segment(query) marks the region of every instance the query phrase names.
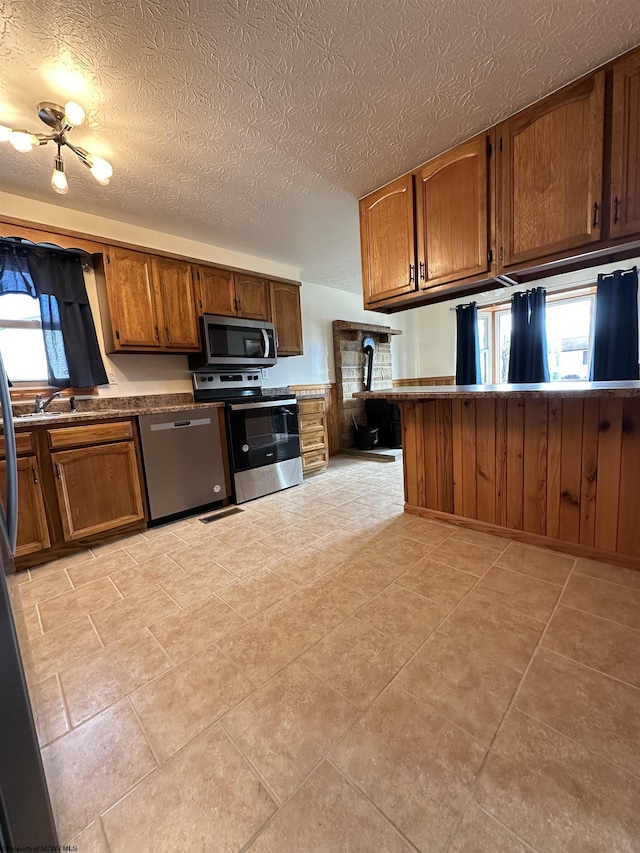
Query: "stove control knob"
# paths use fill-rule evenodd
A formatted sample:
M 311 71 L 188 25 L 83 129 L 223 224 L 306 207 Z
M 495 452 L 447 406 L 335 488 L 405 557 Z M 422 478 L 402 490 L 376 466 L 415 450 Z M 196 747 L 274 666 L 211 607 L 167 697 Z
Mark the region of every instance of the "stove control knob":
M 242 447 L 242 451 L 246 453 L 247 452 L 250 450 L 249 445 L 245 444 Z
M 213 376 L 208 376 L 207 379 L 207 381 L 212 382 L 213 380 Z

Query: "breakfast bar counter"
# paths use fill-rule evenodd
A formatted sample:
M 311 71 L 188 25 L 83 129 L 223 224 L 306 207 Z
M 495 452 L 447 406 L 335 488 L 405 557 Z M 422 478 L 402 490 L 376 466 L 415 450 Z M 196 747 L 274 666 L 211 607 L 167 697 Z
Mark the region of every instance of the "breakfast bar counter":
M 385 399 L 401 407 L 406 511 L 573 554 L 640 569 L 640 381 L 622 382 L 577 382 L 518 385 L 400 387 L 384 391 L 357 393 L 358 398 Z

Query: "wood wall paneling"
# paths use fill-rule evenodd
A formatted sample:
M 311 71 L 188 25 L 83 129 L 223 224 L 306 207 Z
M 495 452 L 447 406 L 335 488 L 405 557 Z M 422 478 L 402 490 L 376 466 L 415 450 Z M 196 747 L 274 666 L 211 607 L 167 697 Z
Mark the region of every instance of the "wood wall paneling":
M 523 465 L 524 455 L 524 400 L 518 399 L 508 399 L 507 406 L 507 476 L 508 489 L 506 503 L 507 518 L 506 523 L 507 527 L 514 529 L 523 529 L 523 519 L 524 471 Z
M 476 401 L 465 399 L 462 403 L 461 424 L 462 430 L 462 461 L 461 465 L 462 473 L 462 497 L 463 515 L 476 518 L 477 509 L 477 471 L 476 418 Z
M 624 399 L 621 435 L 622 439 L 621 444 L 620 491 L 618 521 L 617 549 L 626 554 L 640 556 L 640 514 L 638 510 L 638 499 L 640 479 L 640 400 L 629 398 Z
M 616 549 L 618 533 L 618 516 L 619 512 L 623 409 L 623 398 L 603 398 L 600 402 L 600 412 L 597 469 L 597 483 L 594 543 L 596 547 L 611 551 Z
M 524 494 L 523 522 L 525 530 L 535 533 L 544 534 L 546 529 L 547 452 L 548 400 L 526 399 L 525 404 L 524 431 L 524 472 L 523 476 Z
M 401 405 L 405 461 L 406 503 L 410 510 L 422 509 L 433 516 L 475 522 L 476 527 L 542 545 L 547 541 L 554 548 L 640 568 L 640 398 L 599 398 L 575 399 L 475 399 L 431 400 Z
M 492 523 L 496 523 L 496 475 L 495 452 L 496 445 L 495 428 L 496 417 L 495 412 L 496 399 L 477 399 L 476 404 L 477 488 L 477 518 Z
M 580 501 L 582 450 L 583 400 L 564 400 L 562 405 L 560 491 L 559 538 L 566 541 L 579 542 L 580 516 Z

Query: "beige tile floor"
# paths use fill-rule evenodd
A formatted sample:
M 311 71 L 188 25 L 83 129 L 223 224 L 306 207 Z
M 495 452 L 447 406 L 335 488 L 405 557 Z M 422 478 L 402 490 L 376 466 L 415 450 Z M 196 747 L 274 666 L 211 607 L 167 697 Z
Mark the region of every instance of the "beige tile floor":
M 216 853 L 390 853 L 419 850 L 455 853 L 639 851 L 640 840 L 640 573 L 566 556 L 403 514 L 401 466 L 344 458 L 298 488 L 251 503 L 239 514 L 206 526 L 195 518 L 114 542 L 23 574 L 19 594 L 24 620 L 23 648 L 34 664 L 38 730 L 61 842 L 76 843 L 79 853 L 201 851 Z

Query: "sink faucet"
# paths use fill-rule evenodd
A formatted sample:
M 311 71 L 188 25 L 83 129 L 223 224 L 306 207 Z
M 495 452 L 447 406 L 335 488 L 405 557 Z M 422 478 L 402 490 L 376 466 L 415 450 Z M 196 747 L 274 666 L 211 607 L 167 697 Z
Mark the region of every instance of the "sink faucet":
M 52 401 L 55 397 L 62 396 L 62 391 L 56 391 L 49 397 L 48 397 L 44 402 L 41 395 L 37 393 L 35 400 L 35 412 L 40 414 L 44 414 L 47 407 Z

